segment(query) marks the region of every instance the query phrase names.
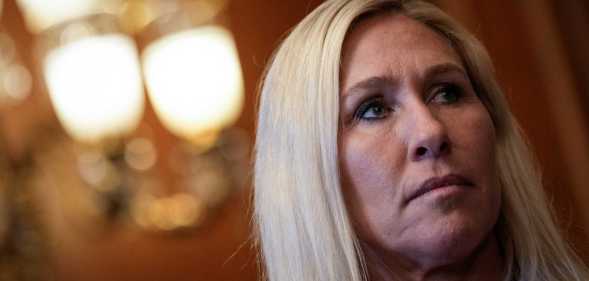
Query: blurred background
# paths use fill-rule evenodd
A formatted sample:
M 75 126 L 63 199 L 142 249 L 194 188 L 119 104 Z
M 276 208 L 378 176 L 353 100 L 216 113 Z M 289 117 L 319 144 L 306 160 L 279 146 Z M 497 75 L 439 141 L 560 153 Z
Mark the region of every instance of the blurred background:
M 312 0 L 2 0 L 0 23 L 0 281 L 197 280 L 257 280 L 259 265 L 250 235 L 251 191 L 250 155 L 254 136 L 254 112 L 257 84 L 269 56 L 289 29 L 322 1 Z M 569 0 L 510 1 L 441 0 L 433 1 L 468 27 L 486 44 L 495 62 L 498 78 L 540 161 L 548 193 L 565 234 L 585 261 L 589 261 L 589 113 L 589 2 Z

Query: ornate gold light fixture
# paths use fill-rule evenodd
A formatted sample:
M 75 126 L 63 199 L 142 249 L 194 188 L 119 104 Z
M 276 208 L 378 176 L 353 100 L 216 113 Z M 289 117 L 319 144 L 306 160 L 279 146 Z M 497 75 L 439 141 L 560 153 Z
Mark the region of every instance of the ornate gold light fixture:
M 38 35 L 38 49 L 40 68 L 51 103 L 68 138 L 57 138 L 36 157 L 41 168 L 40 184 L 60 191 L 60 208 L 69 221 L 82 228 L 93 231 L 115 223 L 126 223 L 151 231 L 174 231 L 192 228 L 201 225 L 216 207 L 222 204 L 243 176 L 247 162 L 247 137 L 231 127 L 240 114 L 243 102 L 243 80 L 236 47 L 230 31 L 224 27 L 222 13 L 226 1 L 201 0 L 193 1 L 169 0 L 124 1 L 112 0 L 62 0 L 56 1 L 18 0 L 30 29 Z M 148 100 L 162 125 L 178 138 L 164 156 L 157 141 L 158 136 L 145 123 L 143 116 Z M 144 95 L 144 84 L 149 99 Z
M 239 133 L 226 131 L 240 114 L 243 103 L 243 81 L 237 51 L 231 33 L 222 25 L 223 19 L 217 15 L 224 7 L 226 1 L 148 1 L 144 9 L 149 11 L 161 11 L 156 16 L 151 12 L 152 18 L 139 32 L 147 43 L 141 55 L 144 76 L 150 101 L 157 116 L 166 129 L 185 142 L 172 151 L 170 167 L 174 177 L 183 179 L 176 183 L 179 191 L 168 196 L 156 196 L 147 189 L 133 201 L 133 216 L 136 222 L 145 228 L 156 229 L 183 228 L 201 222 L 208 212 L 221 204 L 239 180 L 239 172 L 231 163 L 245 164 L 246 154 L 236 155 L 236 151 L 245 146 L 244 139 Z

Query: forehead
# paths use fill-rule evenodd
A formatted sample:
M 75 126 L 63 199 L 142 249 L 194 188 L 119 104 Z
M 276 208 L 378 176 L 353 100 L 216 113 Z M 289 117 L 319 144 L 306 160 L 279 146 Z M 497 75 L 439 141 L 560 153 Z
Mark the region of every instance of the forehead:
M 422 73 L 430 66 L 450 63 L 462 66 L 460 57 L 452 47 L 450 41 L 420 22 L 399 14 L 380 14 L 361 21 L 349 32 L 344 43 L 342 62 L 342 89 L 345 89 L 355 82 L 375 76 L 389 76 L 396 78 L 418 73 Z

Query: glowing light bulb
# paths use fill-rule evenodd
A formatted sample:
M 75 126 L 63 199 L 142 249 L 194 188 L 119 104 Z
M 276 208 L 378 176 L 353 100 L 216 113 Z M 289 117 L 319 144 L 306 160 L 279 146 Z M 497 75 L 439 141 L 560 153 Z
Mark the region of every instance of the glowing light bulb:
M 217 132 L 233 123 L 239 116 L 243 102 L 243 80 L 237 52 L 233 39 L 229 31 L 219 26 L 205 26 L 168 35 L 154 42 L 147 47 L 142 55 L 143 67 L 148 93 L 157 115 L 167 129 L 179 136 L 190 141 L 201 144 L 213 141 Z
M 49 52 L 44 61 L 44 75 L 52 102 L 58 117 L 65 129 L 71 136 L 80 141 L 94 143 L 106 138 L 115 138 L 128 133 L 136 128 L 142 116 L 144 105 L 144 100 L 138 56 L 134 42 L 129 37 L 119 34 L 111 34 L 84 38 L 62 46 Z

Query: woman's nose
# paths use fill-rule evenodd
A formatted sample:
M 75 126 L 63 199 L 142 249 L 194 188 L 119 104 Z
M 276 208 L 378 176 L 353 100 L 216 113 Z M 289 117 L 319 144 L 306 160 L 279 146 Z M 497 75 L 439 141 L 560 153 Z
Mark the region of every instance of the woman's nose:
M 440 157 L 449 152 L 451 148 L 448 138 L 445 124 L 438 119 L 430 110 L 425 107 L 414 112 L 413 123 L 414 125 L 409 137 L 408 147 L 409 159 L 413 161 L 418 161 L 426 159 L 435 159 Z

